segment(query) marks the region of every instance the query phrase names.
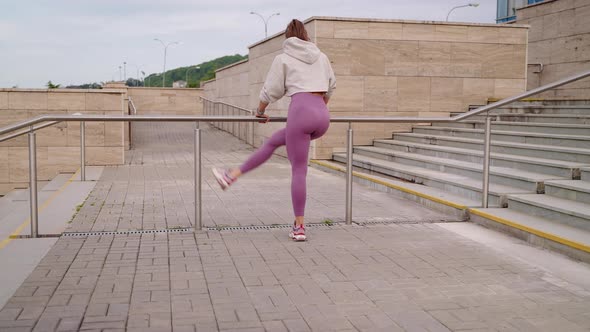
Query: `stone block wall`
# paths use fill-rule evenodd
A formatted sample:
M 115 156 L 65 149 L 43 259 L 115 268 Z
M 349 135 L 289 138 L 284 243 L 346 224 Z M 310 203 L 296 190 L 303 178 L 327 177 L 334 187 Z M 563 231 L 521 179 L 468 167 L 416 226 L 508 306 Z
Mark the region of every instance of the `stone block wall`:
M 527 89 L 532 89 L 552 82 L 573 74 L 590 69 L 590 1 L 584 0 L 553 0 L 532 5 L 517 10 L 517 23 L 530 24 L 528 61 L 529 65 Z M 587 78 L 544 93 L 543 97 L 568 98 L 590 98 L 590 79 Z M 539 73 L 539 65 L 543 64 L 543 71 Z
M 203 94 L 202 89 L 182 88 L 163 88 L 129 87 L 127 89 L 128 96 L 131 97 L 138 111 L 138 115 L 151 115 L 155 114 L 172 115 L 198 115 L 202 114 L 202 104 L 200 98 Z
M 53 114 L 70 115 L 75 113 L 90 114 L 113 115 L 119 116 L 126 113 L 125 93 L 121 91 L 97 90 L 39 90 L 17 89 L 0 89 L 0 128 L 44 114 Z M 80 160 L 80 125 L 76 122 L 64 122 L 36 131 L 38 177 L 40 181 L 50 180 L 60 172 L 73 172 L 78 169 Z M 111 122 L 86 122 L 86 151 L 87 165 L 115 165 L 124 163 L 124 148 L 123 123 Z M 14 188 L 28 187 L 28 139 L 26 134 L 17 138 L 0 143 L 0 196 Z
M 313 17 L 305 21 L 311 40 L 330 58 L 337 80 L 337 88 L 328 106 L 332 116 L 447 116 L 452 112 L 466 112 L 469 104 L 485 104 L 488 98 L 504 98 L 524 91 L 526 86 L 527 26 L 365 19 L 356 19 L 325 17 Z M 240 73 L 222 70 L 217 72 L 217 80 L 204 84 L 205 94 L 213 99 L 228 100 L 234 97 L 233 90 L 243 93 L 246 85 L 244 71 L 248 70 L 249 101 L 238 106 L 254 108 L 258 105 L 258 94 L 274 57 L 282 52 L 283 33 L 279 33 L 249 47 L 249 58 L 247 63 L 240 64 Z M 332 152 L 344 149 L 346 124 L 332 124 L 328 133 L 322 138 L 312 143 L 311 157 L 320 159 L 331 158 Z M 354 124 L 356 145 L 371 144 L 374 138 L 389 138 L 393 132 L 411 130 L 410 124 Z M 257 146 L 283 124 L 255 125 L 254 144 Z M 269 113 L 282 116 L 287 114 L 290 99 L 286 97 L 269 106 Z M 246 99 L 240 95 L 240 102 Z

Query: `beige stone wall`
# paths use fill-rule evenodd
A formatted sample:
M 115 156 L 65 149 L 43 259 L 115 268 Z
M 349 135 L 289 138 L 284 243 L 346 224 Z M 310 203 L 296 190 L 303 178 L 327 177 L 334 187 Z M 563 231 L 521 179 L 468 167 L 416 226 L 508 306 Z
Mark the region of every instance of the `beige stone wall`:
M 94 90 L 46 90 L 0 89 L 0 128 L 44 114 L 70 115 L 74 113 L 112 115 L 121 116 L 126 105 L 124 101 L 125 95 L 122 91 Z M 60 172 L 74 172 L 79 168 L 80 156 L 80 131 L 79 122 L 60 123 L 37 132 L 37 153 L 38 179 L 42 181 L 51 179 Z M 86 156 L 88 165 L 107 165 L 120 164 L 124 162 L 123 124 L 112 122 L 87 122 L 86 127 Z M 0 196 L 11 189 L 28 186 L 28 147 L 27 135 L 0 143 Z
M 484 104 L 487 98 L 503 98 L 525 90 L 527 27 L 433 22 L 330 20 L 320 19 L 316 21 L 316 43 L 331 60 L 338 82 L 330 109 L 333 116 L 447 116 L 452 112 L 466 111 L 470 104 Z M 355 124 L 355 144 L 370 144 L 375 137 L 391 137 L 392 132 L 410 130 L 410 124 Z M 316 142 L 316 157 L 329 157 L 332 149 L 341 147 L 344 143 L 346 126 L 341 125 L 330 131 L 330 135 Z
M 181 88 L 156 88 L 134 87 L 130 87 L 126 89 L 130 98 L 131 97 L 138 111 L 139 115 L 157 114 L 174 115 L 198 115 L 202 114 L 202 105 L 200 98 L 203 94 L 203 89 Z
M 527 26 L 517 25 L 459 24 L 455 23 L 313 17 L 305 22 L 311 38 L 330 59 L 337 78 L 337 88 L 329 105 L 331 116 L 448 116 L 450 112 L 467 111 L 468 105 L 485 103 L 488 98 L 502 98 L 524 91 L 526 84 L 526 74 Z M 249 47 L 249 60 L 237 69 L 231 67 L 217 72 L 217 80 L 204 86 L 205 94 L 213 99 L 231 100 L 233 91 L 245 92 L 244 71 L 248 69 L 248 103 L 242 95 L 238 98 L 240 106 L 255 108 L 258 103 L 258 94 L 274 57 L 281 53 L 284 37 L 281 33 Z M 332 152 L 344 149 L 346 124 L 332 124 L 330 130 L 323 138 L 312 143 L 311 158 L 331 158 Z M 370 144 L 374 138 L 391 137 L 392 132 L 410 130 L 409 124 L 355 124 L 355 144 Z M 255 125 L 254 142 L 256 146 L 285 124 Z M 269 114 L 286 116 L 290 98 L 286 97 L 269 106 Z
M 529 67 L 527 88 L 532 89 L 582 71 L 588 70 L 590 66 L 590 0 L 560 0 L 544 2 L 517 10 L 517 23 L 530 24 L 528 61 Z M 571 98 L 590 98 L 590 79 L 586 79 L 566 85 L 560 88 L 549 91 L 542 95 L 546 97 Z M 540 68 L 533 64 L 542 63 L 544 67 L 542 73 L 533 73 Z

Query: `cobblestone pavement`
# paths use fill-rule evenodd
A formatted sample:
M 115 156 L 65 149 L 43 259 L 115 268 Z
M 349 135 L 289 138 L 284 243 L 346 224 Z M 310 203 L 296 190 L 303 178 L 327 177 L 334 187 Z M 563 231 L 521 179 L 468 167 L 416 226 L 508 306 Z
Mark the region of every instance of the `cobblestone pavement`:
M 183 233 L 129 234 L 61 238 L 0 312 L 0 331 L 299 331 L 590 331 L 590 291 L 525 263 L 511 258 L 432 223 L 398 223 L 372 226 L 311 226 L 309 242 L 297 244 L 288 240 L 284 228 Z M 103 207 L 96 212 L 91 208 L 73 221 L 72 230 L 122 230 L 136 227 L 157 228 L 188 224 L 190 196 L 189 180 L 190 154 L 173 152 L 191 141 L 178 130 L 163 134 L 152 127 L 154 138 L 162 144 L 143 149 L 139 143 L 126 166 L 114 167 L 106 172 L 82 210 L 91 204 Z M 208 207 L 208 216 L 216 223 L 241 224 L 240 209 L 252 222 L 261 224 L 286 223 L 290 214 L 290 204 L 281 201 L 289 194 L 285 186 L 288 168 L 282 158 L 273 158 L 270 164 L 223 195 L 207 177 L 207 204 L 217 204 L 216 208 Z M 355 218 L 392 217 L 428 221 L 445 217 L 410 203 L 356 185 Z M 343 186 L 342 179 L 310 169 L 310 192 L 341 195 L 337 197 L 314 196 L 309 211 L 316 220 L 342 212 L 342 190 L 329 188 Z M 238 164 L 249 150 L 221 133 L 208 129 L 206 133 L 216 140 L 207 148 L 205 168 L 213 163 Z M 226 153 L 217 149 L 221 141 L 232 142 L 231 151 Z M 272 177 L 271 183 L 254 183 L 264 177 Z M 227 216 L 221 212 L 224 203 L 231 208 Z M 176 145 L 165 141 L 175 136 Z M 273 168 L 281 169 L 283 173 L 270 173 Z M 257 204 L 269 198 L 271 204 Z M 166 220 L 175 217 L 178 225 Z M 273 194 L 280 187 L 285 193 Z M 250 203 L 237 204 L 241 198 Z

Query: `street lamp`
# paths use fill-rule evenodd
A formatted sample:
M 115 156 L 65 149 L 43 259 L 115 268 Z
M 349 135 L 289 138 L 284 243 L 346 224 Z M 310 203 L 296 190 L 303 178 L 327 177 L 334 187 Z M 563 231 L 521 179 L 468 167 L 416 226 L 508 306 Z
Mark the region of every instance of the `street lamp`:
M 180 44 L 180 42 L 171 42 L 167 44 L 165 43 L 161 40 L 157 38 L 154 38 L 155 41 L 159 41 L 164 47 L 164 59 L 163 72 L 162 83 L 162 87 L 165 87 L 165 82 L 166 64 L 167 48 L 172 45 L 176 44 Z
M 188 89 L 189 85 L 189 80 L 188 82 L 189 76 L 189 72 L 194 69 L 196 70 L 200 70 L 200 66 L 198 66 L 191 68 L 187 69 L 186 76 L 186 85 Z
M 118 66 L 119 70 L 119 81 L 122 81 L 122 72 L 121 71 L 122 67 L 120 66 Z
M 136 69 L 136 78 L 137 80 L 141 80 L 139 74 L 140 70 L 142 69 L 142 65 L 138 65 L 130 63 L 129 65 L 135 67 Z
M 478 7 L 479 5 L 479 3 L 467 3 L 469 4 L 454 7 L 449 11 L 447 15 L 446 20 L 447 21 L 449 20 L 449 16 L 453 10 L 460 8 L 467 7 Z
M 123 76 L 125 81 L 127 80 L 126 71 L 126 65 L 127 65 L 126 61 L 123 62 L 124 66 L 124 76 Z
M 271 15 L 266 19 L 260 14 L 256 12 L 250 12 L 250 14 L 253 14 L 258 16 L 263 20 L 265 27 L 265 38 L 268 37 L 267 28 L 269 20 L 274 16 L 277 16 L 281 14 L 277 12 Z

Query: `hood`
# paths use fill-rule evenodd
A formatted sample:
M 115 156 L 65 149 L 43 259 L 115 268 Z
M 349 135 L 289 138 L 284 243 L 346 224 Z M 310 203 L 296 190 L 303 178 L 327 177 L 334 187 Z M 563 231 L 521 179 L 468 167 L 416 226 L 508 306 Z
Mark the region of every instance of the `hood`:
M 283 44 L 284 53 L 294 58 L 306 63 L 311 64 L 317 61 L 320 55 L 320 51 L 316 45 L 310 42 L 302 40 L 296 37 L 292 37 L 285 40 Z

